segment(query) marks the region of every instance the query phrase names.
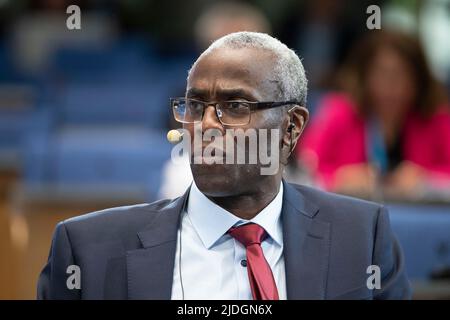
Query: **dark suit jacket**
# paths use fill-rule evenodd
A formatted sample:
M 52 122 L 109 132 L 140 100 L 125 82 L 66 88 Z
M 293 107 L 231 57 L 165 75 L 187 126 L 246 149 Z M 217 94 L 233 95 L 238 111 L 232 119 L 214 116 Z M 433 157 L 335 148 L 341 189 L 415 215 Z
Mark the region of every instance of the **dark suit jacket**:
M 387 210 L 377 204 L 324 192 L 302 186 L 284 183 L 283 207 L 281 216 L 283 228 L 285 269 L 288 299 L 405 299 L 410 298 L 410 286 L 405 274 L 401 250 L 391 231 Z M 173 272 L 180 216 L 189 193 L 174 200 L 163 200 L 154 203 L 109 209 L 73 218 L 57 224 L 48 261 L 41 274 L 38 283 L 38 299 L 170 299 L 173 279 Z M 70 275 L 66 272 L 69 265 L 78 265 L 81 271 L 81 289 L 67 289 L 66 281 Z M 367 280 L 370 275 L 366 272 L 369 265 L 379 265 L 381 273 L 381 289 L 368 289 Z

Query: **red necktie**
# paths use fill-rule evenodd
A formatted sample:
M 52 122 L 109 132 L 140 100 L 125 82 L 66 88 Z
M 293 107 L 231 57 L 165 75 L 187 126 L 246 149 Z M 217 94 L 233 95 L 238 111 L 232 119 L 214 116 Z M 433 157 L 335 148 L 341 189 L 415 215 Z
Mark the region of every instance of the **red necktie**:
M 264 256 L 261 246 L 261 242 L 267 237 L 267 232 L 257 224 L 251 223 L 236 227 L 232 227 L 228 232 L 230 235 L 246 247 L 247 264 L 247 268 L 249 280 L 253 298 L 255 300 L 278 300 L 279 298 L 277 289 L 271 269 Z

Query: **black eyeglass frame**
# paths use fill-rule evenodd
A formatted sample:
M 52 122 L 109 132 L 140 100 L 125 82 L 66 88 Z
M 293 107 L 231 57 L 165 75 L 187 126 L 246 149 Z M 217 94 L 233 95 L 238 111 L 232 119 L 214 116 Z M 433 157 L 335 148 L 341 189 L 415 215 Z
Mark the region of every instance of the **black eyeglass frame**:
M 301 106 L 300 102 L 296 101 L 267 102 L 257 102 L 242 100 L 230 100 L 219 102 L 214 101 L 212 102 L 206 102 L 201 100 L 189 98 L 181 97 L 175 98 L 170 98 L 170 106 L 174 114 L 174 117 L 177 122 L 189 124 L 190 123 L 195 123 L 203 120 L 204 112 L 206 107 L 210 106 L 214 106 L 216 115 L 222 125 L 231 126 L 243 126 L 251 122 L 251 115 L 252 111 L 259 110 L 269 109 L 283 106 L 288 105 L 297 105 Z M 250 111 L 247 123 L 243 124 L 233 124 L 223 123 L 218 113 L 217 108 L 220 104 L 225 103 L 243 103 L 248 104 L 249 111 Z M 181 121 L 176 118 L 175 113 L 174 107 L 175 107 L 174 103 L 178 101 L 184 101 L 185 104 L 187 100 L 188 100 L 204 104 L 201 119 L 198 121 L 191 122 L 185 121 Z

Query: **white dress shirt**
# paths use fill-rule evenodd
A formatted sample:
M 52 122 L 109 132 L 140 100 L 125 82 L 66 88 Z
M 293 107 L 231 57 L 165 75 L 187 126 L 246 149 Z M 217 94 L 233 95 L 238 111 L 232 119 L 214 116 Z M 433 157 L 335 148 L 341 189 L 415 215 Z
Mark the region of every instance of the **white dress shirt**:
M 246 265 L 246 250 L 244 246 L 226 233 L 231 227 L 251 222 L 259 225 L 266 230 L 268 236 L 261 244 L 264 255 L 270 266 L 276 283 L 280 299 L 286 299 L 286 289 L 285 270 L 283 254 L 283 239 L 282 226 L 280 217 L 282 208 L 283 186 L 281 182 L 279 192 L 272 202 L 251 220 L 245 220 L 241 219 L 212 202 L 192 183 L 186 210 L 183 213 L 181 226 L 178 232 L 178 237 L 173 277 L 172 294 L 172 300 L 187 299 L 243 299 L 252 300 L 252 295 Z

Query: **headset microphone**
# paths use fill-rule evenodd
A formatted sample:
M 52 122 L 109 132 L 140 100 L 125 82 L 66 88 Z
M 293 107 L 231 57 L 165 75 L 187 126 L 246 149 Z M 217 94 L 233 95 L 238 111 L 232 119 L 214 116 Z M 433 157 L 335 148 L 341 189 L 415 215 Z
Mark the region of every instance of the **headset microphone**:
M 181 141 L 184 134 L 177 130 L 170 130 L 167 134 L 167 139 L 170 143 L 175 144 Z

